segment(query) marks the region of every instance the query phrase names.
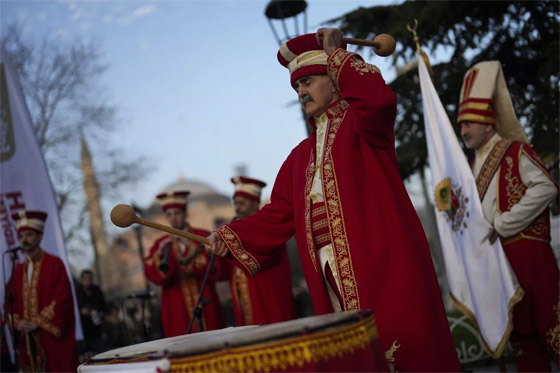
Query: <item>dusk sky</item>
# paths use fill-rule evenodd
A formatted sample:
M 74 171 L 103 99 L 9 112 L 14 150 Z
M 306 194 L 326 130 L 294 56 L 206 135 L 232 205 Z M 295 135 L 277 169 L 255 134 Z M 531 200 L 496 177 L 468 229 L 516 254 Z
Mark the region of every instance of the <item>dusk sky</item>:
M 110 140 L 131 155 L 144 155 L 154 167 L 150 174 L 145 175 L 135 190 L 129 190 L 126 203 L 133 201 L 142 206 L 147 206 L 159 191 L 182 175 L 185 179 L 205 182 L 226 195 L 233 193 L 229 179 L 239 164 L 246 165 L 249 176 L 264 180 L 268 185 L 263 194 L 269 195 L 279 168 L 289 153 L 306 135 L 299 107 L 293 103 L 297 97 L 289 84 L 289 73 L 276 60 L 278 45 L 263 14 L 267 1 L 11 1 L 1 0 L 1 23 L 3 29 L 13 21 L 17 21 L 26 36 L 40 41 L 47 32 L 53 40 L 69 41 L 78 38 L 85 41 L 95 40 L 100 47 L 103 63 L 109 65 L 101 83 L 105 94 L 118 109 L 119 127 Z M 358 8 L 393 3 L 401 1 L 308 0 L 308 32 L 313 32 L 326 21 Z M 368 51 L 363 57 L 379 66 L 389 82 L 395 74 L 388 58 L 372 57 Z M 92 149 L 95 163 L 95 152 L 102 149 Z M 279 23 L 276 30 L 282 33 Z

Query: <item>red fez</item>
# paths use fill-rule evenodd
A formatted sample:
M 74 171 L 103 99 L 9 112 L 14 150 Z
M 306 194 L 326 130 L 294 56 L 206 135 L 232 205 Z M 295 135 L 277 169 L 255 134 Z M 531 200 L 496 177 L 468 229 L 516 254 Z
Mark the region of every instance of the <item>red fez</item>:
M 157 195 L 156 198 L 160 201 L 162 208 L 164 212 L 170 208 L 177 208 L 181 209 L 186 210 L 187 202 L 187 197 L 190 193 L 190 191 L 174 191 L 164 192 Z
M 288 41 L 281 45 L 277 55 L 278 61 L 285 67 L 289 69 L 291 76 L 291 84 L 302 77 L 312 75 L 327 75 L 327 55 L 324 51 L 322 46 L 317 41 L 315 32 L 299 36 Z
M 233 197 L 240 196 L 244 197 L 260 202 L 261 192 L 262 188 L 266 187 L 266 183 L 262 181 L 242 176 L 240 176 L 231 178 L 231 182 L 235 185 L 235 191 Z
M 16 228 L 18 233 L 25 230 L 34 230 L 43 234 L 45 222 L 47 218 L 48 214 L 42 211 L 22 210 L 17 213 L 12 215 L 12 219 L 16 222 Z

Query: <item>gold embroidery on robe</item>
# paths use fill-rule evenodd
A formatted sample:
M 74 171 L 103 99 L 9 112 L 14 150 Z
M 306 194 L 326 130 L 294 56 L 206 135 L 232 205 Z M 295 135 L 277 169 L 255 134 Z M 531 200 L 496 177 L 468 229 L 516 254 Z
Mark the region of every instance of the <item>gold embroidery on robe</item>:
M 54 308 L 56 304 L 56 301 L 53 300 L 50 304 L 41 311 L 41 317 L 49 321 L 53 319 L 54 315 Z
M 560 299 L 557 304 L 553 307 L 557 322 L 554 328 L 549 330 L 546 334 L 547 342 L 550 347 L 555 355 L 560 355 Z
M 253 325 L 253 315 L 248 283 L 249 279 L 247 277 L 239 268 L 236 267 L 232 270 L 234 271 L 232 284 L 233 294 L 235 298 L 237 303 L 245 325 Z
M 188 317 L 191 318 L 193 317 L 193 312 L 198 295 L 199 292 L 198 281 L 196 277 L 192 275 L 181 273 L 180 285 L 183 297 L 183 301 L 185 305 L 187 312 Z M 202 319 L 203 325 L 204 330 L 207 330 L 206 320 L 203 313 Z M 196 326 L 193 323 L 193 328 L 199 325 L 195 319 Z
M 240 239 L 234 231 L 227 226 L 223 226 L 216 231 L 221 237 L 224 242 L 230 250 L 232 254 L 247 270 L 252 276 L 260 270 L 260 266 L 257 260 L 248 252 L 244 249 Z
M 359 75 L 364 75 L 364 73 L 380 73 L 380 70 L 374 65 L 366 63 L 362 60 L 358 58 L 354 58 L 350 63 L 350 67 L 351 66 L 357 71 Z
M 23 271 L 23 280 L 22 287 L 23 301 L 24 315 L 23 319 L 34 322 L 37 326 L 45 330 L 58 338 L 61 336 L 61 330 L 46 319 L 39 315 L 38 308 L 38 294 L 37 292 L 40 272 L 44 253 L 41 253 L 41 258 L 33 263 L 33 270 L 31 280 L 31 285 L 28 285 L 27 280 L 27 263 L 25 266 L 25 270 Z M 54 317 L 54 310 L 52 316 Z
M 352 58 L 356 54 L 351 52 L 346 51 L 341 48 L 337 48 L 328 58 L 327 72 L 333 83 L 337 92 L 340 93 L 340 89 L 338 83 L 339 76 L 342 70 L 342 68 L 348 59 Z
M 306 241 L 309 254 L 315 270 L 319 272 L 318 260 L 316 256 L 316 250 L 314 242 L 311 219 L 311 198 L 309 197 L 312 189 L 313 181 L 315 170 L 315 149 L 311 150 L 311 154 L 308 166 L 306 170 L 306 183 L 304 192 L 305 206 L 305 217 L 306 237 Z
M 496 171 L 499 167 L 502 159 L 509 147 L 513 142 L 512 140 L 504 140 L 502 139 L 496 144 L 484 162 L 476 181 L 477 188 L 480 200 L 482 201 L 492 178 Z
M 513 168 L 514 164 L 513 160 L 509 155 L 505 159 L 507 167 L 505 175 L 504 177 L 506 182 L 505 190 L 506 189 L 507 206 L 507 210 L 509 210 L 520 201 L 523 196 L 525 192 L 526 188 L 519 178 L 516 176 L 512 176 Z
M 332 154 L 332 147 L 339 128 L 345 117 L 349 105 L 346 101 L 342 100 L 328 109 L 329 119 L 327 130 L 327 140 L 324 151 L 323 175 L 323 191 L 325 198 L 325 205 L 327 208 L 327 216 L 329 223 L 329 227 L 333 249 L 336 261 L 337 271 L 340 281 L 341 288 L 340 290 L 343 300 L 343 304 L 344 310 L 352 310 L 360 308 L 360 304 L 357 284 L 353 268 L 350 249 L 347 237 L 347 232 L 345 224 L 343 211 Z
M 500 169 L 496 184 L 496 209 L 500 214 L 510 210 L 522 199 L 527 189 L 522 180 L 518 169 L 515 169 L 515 164 L 511 156 L 505 157 L 505 169 Z M 514 236 L 502 241 L 502 244 L 510 244 L 520 239 L 526 239 L 544 242 L 550 242 L 549 229 L 550 226 L 548 214 L 548 210 L 545 210 L 526 228 Z M 525 153 L 532 162 L 539 167 L 540 159 L 534 159 L 533 156 L 524 149 L 526 145 L 521 144 L 517 153 L 517 164 L 520 165 L 522 153 Z M 503 182 L 505 182 L 505 194 L 501 190 L 501 176 L 503 176 Z M 546 173 L 548 171 L 542 170 Z

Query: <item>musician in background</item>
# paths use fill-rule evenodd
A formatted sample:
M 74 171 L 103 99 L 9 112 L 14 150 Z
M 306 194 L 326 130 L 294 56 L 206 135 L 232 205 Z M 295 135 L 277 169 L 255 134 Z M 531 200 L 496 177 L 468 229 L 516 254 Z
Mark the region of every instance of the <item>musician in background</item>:
M 107 345 L 103 337 L 103 323 L 106 312 L 106 308 L 105 299 L 101 289 L 93 281 L 93 273 L 90 269 L 86 269 L 81 272 L 80 283 L 76 288 L 76 294 L 84 336 L 84 340 L 81 346 L 80 354 L 86 354 L 103 352 L 108 349 Z
M 282 244 L 280 249 L 275 252 L 275 256 L 271 261 L 271 267 L 259 272 L 253 278 L 248 278 L 239 267 L 232 267 L 230 281 L 234 310 L 236 318 L 237 326 L 257 324 L 266 324 L 295 319 L 295 307 L 292 293 L 290 265 L 286 245 Z M 259 208 L 262 188 L 267 185 L 263 181 L 240 176 L 230 179 L 235 186 L 233 198 L 237 219 L 242 219 L 255 213 Z
M 157 238 L 144 262 L 144 271 L 147 278 L 156 285 L 162 286 L 161 299 L 161 312 L 163 329 L 166 337 L 170 337 L 185 334 L 194 309 L 201 285 L 209 263 L 209 256 L 202 248 L 200 243 L 181 237 L 167 234 Z M 220 302 L 215 289 L 214 280 L 227 279 L 229 272 L 227 263 L 220 258 L 216 258 L 214 266 L 211 270 L 202 298 L 203 315 L 202 322 L 204 331 L 224 328 L 225 322 Z M 166 218 L 170 226 L 205 237 L 209 234 L 207 231 L 190 227 L 186 220 L 187 214 L 187 197 L 190 191 L 176 191 L 159 194 L 157 198 L 160 202 Z M 200 331 L 199 322 L 195 320 L 191 332 Z
M 26 260 L 16 265 L 11 282 L 7 285 L 5 294 L 9 294 L 8 288 L 13 296 L 13 314 L 8 303 L 10 299 L 6 299 L 5 310 L 8 314 L 8 325 L 12 325 L 11 316 L 15 327 L 19 356 L 19 367 L 21 371 L 67 372 L 76 371 L 78 363 L 75 336 L 74 304 L 70 285 L 63 262 L 59 258 L 44 251 L 40 246 L 47 214 L 40 211 L 21 211 L 11 217 L 15 220 L 18 238 Z
M 525 294 L 523 298 L 513 309 L 513 327 L 510 339 L 514 351 L 518 371 L 551 371 L 549 361 L 551 357 L 560 366 L 560 318 L 559 271 L 550 242 L 551 238 L 549 205 L 558 197 L 558 186 L 554 178 L 548 171 L 535 149 L 530 145 L 524 130 L 515 113 L 500 61 L 483 61 L 470 68 L 464 77 L 457 121 L 460 127 L 461 135 L 467 147 L 476 151 L 472 166 L 485 218 L 492 226 L 486 238 L 492 243 L 499 238 L 511 268 Z M 488 268 L 490 274 L 496 268 Z

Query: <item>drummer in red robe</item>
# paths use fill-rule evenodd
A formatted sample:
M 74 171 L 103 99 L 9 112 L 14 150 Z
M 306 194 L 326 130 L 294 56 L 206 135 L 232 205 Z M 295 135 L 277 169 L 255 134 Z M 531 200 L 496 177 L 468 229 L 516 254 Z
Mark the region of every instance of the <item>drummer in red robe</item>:
M 237 326 L 257 324 L 267 324 L 295 319 L 295 308 L 291 285 L 291 270 L 286 245 L 282 244 L 280 248 L 276 250 L 272 266 L 257 273 L 251 278 L 247 277 L 239 267 L 232 267 L 230 281 L 233 303 Z M 258 211 L 261 197 L 261 191 L 267 184 L 257 179 L 241 176 L 230 179 L 235 186 L 233 198 L 237 219 L 243 219 Z
M 11 316 L 13 315 L 13 324 L 16 330 L 15 336 L 18 347 L 19 367 L 21 371 L 65 372 L 76 371 L 78 363 L 77 348 L 75 338 L 75 321 L 73 297 L 65 266 L 59 258 L 44 251 L 40 246 L 47 216 L 45 212 L 28 210 L 12 215 L 12 219 L 16 221 L 17 236 L 26 259 L 21 263 L 17 264 L 13 272 L 12 283 L 6 286 L 6 299 L 10 298 L 10 292 L 13 297 L 13 311 L 6 300 L 4 308 L 9 319 L 7 325 L 12 326 Z
M 209 263 L 209 255 L 202 247 L 200 242 L 196 242 L 182 237 L 167 234 L 158 238 L 152 246 L 148 255 L 144 260 L 144 271 L 147 278 L 152 282 L 162 287 L 161 296 L 161 313 L 163 329 L 166 337 L 181 335 L 186 333 L 202 283 L 205 274 Z M 204 331 L 219 329 L 225 326 L 224 316 L 221 305 L 215 289 L 215 280 L 226 280 L 229 274 L 228 263 L 217 257 L 215 263 L 210 273 L 202 295 L 203 316 L 202 321 Z M 156 197 L 160 202 L 168 223 L 174 228 L 206 237 L 210 232 L 200 229 L 193 228 L 186 222 L 187 212 L 187 197 L 190 191 L 173 191 L 160 194 Z M 199 320 L 194 320 L 192 332 L 200 331 Z
M 395 150 L 394 127 L 396 112 L 396 96 L 385 83 L 378 68 L 364 62 L 359 55 L 345 50 L 341 31 L 337 29 L 319 29 L 316 34 L 302 35 L 283 44 L 278 53 L 279 62 L 290 70 L 291 82 L 313 129 L 312 134 L 293 149 L 279 171 L 271 196 L 271 203 L 247 218 L 223 226 L 209 236 L 210 244 L 208 250 L 224 256 L 252 276 L 265 267 L 274 256 L 279 245 L 295 233 L 303 269 L 316 313 L 321 314 L 345 310 L 373 309 L 389 369 L 401 371 L 459 371 L 458 357 L 452 341 L 440 292 L 424 232 L 400 176 Z

